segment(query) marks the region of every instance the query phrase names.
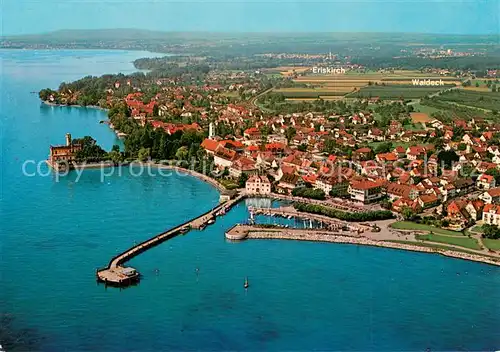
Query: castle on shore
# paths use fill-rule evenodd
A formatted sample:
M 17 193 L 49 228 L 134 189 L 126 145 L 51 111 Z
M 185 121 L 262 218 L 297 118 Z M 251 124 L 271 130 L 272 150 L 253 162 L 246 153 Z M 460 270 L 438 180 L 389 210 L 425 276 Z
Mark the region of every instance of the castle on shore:
M 71 167 L 73 163 L 76 159 L 76 153 L 82 149 L 82 145 L 73 141 L 70 133 L 66 133 L 66 145 L 58 145 L 56 146 L 50 145 L 50 150 L 49 157 L 47 161 L 48 165 L 54 169 L 58 171 L 67 167 Z

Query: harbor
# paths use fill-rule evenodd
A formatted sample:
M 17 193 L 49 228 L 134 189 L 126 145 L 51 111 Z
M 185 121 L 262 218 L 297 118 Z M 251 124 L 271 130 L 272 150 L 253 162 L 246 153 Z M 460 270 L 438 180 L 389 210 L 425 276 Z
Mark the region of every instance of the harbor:
M 96 270 L 96 276 L 97 280 L 108 285 L 121 287 L 130 285 L 136 283 L 140 280 L 140 274 L 135 268 L 123 266 L 127 261 L 149 249 L 154 247 L 165 241 L 177 236 L 177 235 L 186 233 L 192 229 L 202 230 L 208 225 L 214 223 L 217 216 L 222 216 L 227 212 L 236 204 L 247 196 L 243 194 L 233 199 L 220 204 L 207 212 L 196 217 L 171 229 L 161 233 L 117 255 L 111 259 L 107 267 Z

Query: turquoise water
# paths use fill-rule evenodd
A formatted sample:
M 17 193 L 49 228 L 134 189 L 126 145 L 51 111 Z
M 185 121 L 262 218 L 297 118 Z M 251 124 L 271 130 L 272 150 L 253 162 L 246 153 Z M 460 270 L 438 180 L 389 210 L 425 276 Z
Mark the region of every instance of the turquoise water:
M 103 112 L 90 109 L 41 107 L 36 96 L 29 93 L 45 87 L 57 87 L 60 81 L 75 79 L 84 75 L 133 70 L 130 62 L 142 53 L 93 51 L 0 51 L 2 61 L 0 110 L 2 153 L 0 311 L 15 316 L 14 329 L 29 329 L 37 341 L 36 348 L 45 351 L 264 350 L 413 350 L 491 350 L 499 348 L 500 302 L 500 268 L 432 255 L 358 246 L 284 241 L 250 241 L 229 244 L 224 238 L 224 230 L 249 218 L 244 203 L 203 231 L 194 231 L 166 242 L 129 262 L 145 276 L 138 286 L 122 290 L 107 288 L 95 283 L 95 269 L 106 264 L 113 255 L 133 244 L 211 208 L 218 202 L 218 193 L 210 186 L 189 176 L 153 177 L 146 175 L 134 178 L 127 169 L 101 180 L 100 170 L 85 171 L 77 182 L 75 173 L 58 180 L 52 176 L 23 177 L 22 166 L 27 158 L 37 162 L 47 157 L 49 144 L 63 143 L 66 131 L 78 136 L 90 134 L 108 149 L 116 142 L 115 134 L 97 122 L 106 116 Z M 249 277 L 251 286 L 247 292 L 242 288 L 245 275 Z

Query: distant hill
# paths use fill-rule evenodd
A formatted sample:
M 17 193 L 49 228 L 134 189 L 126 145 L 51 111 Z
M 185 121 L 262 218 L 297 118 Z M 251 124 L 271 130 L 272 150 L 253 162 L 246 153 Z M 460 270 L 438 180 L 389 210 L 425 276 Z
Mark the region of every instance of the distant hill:
M 389 58 L 400 55 L 401 49 L 426 46 L 438 48 L 442 45 L 456 49 L 471 48 L 490 53 L 500 53 L 500 35 L 442 35 L 407 33 L 271 33 L 258 32 L 246 33 L 211 32 L 167 32 L 136 29 L 101 29 L 99 30 L 62 30 L 41 34 L 0 37 L 0 48 L 29 49 L 108 49 L 141 50 L 158 52 L 215 56 L 224 55 L 252 55 L 262 53 L 320 53 L 335 52 L 350 56 L 380 57 Z
M 374 40 L 383 42 L 400 43 L 450 44 L 455 43 L 498 44 L 500 36 L 496 35 L 456 35 L 405 33 L 356 33 L 352 32 L 338 33 L 307 32 L 297 33 L 278 32 L 272 33 L 261 32 L 243 33 L 215 32 L 167 32 L 125 28 L 120 29 L 74 30 L 61 30 L 40 34 L 9 36 L 0 36 L 0 40 L 5 41 L 32 43 L 78 42 L 107 41 L 125 40 L 130 41 L 156 41 L 207 40 L 226 40 L 249 41 L 267 39 L 277 39 L 302 40 L 306 38 L 320 40 L 368 42 Z

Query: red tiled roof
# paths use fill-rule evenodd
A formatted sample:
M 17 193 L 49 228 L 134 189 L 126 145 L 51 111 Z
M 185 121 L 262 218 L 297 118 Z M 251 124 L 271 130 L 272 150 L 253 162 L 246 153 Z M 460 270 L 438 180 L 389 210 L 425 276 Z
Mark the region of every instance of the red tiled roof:
M 439 200 L 435 194 L 422 194 L 424 195 L 420 195 L 419 199 L 420 198 L 424 204 L 434 203 L 435 202 Z
M 488 191 L 487 193 L 492 197 L 500 197 L 500 187 L 496 187 L 498 188 L 493 188 L 489 190 Z
M 366 190 L 376 188 L 381 186 L 380 182 L 366 181 L 356 181 L 351 184 L 352 189 Z
M 495 204 L 486 204 L 483 209 L 483 213 L 488 213 L 493 212 L 497 214 L 500 214 L 500 206 Z
M 215 151 L 215 155 L 224 159 L 229 160 L 234 160 L 236 156 L 236 152 L 233 150 L 223 147 L 222 145 L 218 145 Z
M 355 151 L 357 153 L 370 153 L 372 150 L 371 149 L 367 147 L 362 147 L 364 148 L 361 148 Z
M 207 138 L 202 142 L 201 147 L 208 151 L 215 152 L 219 144 L 219 142 Z

